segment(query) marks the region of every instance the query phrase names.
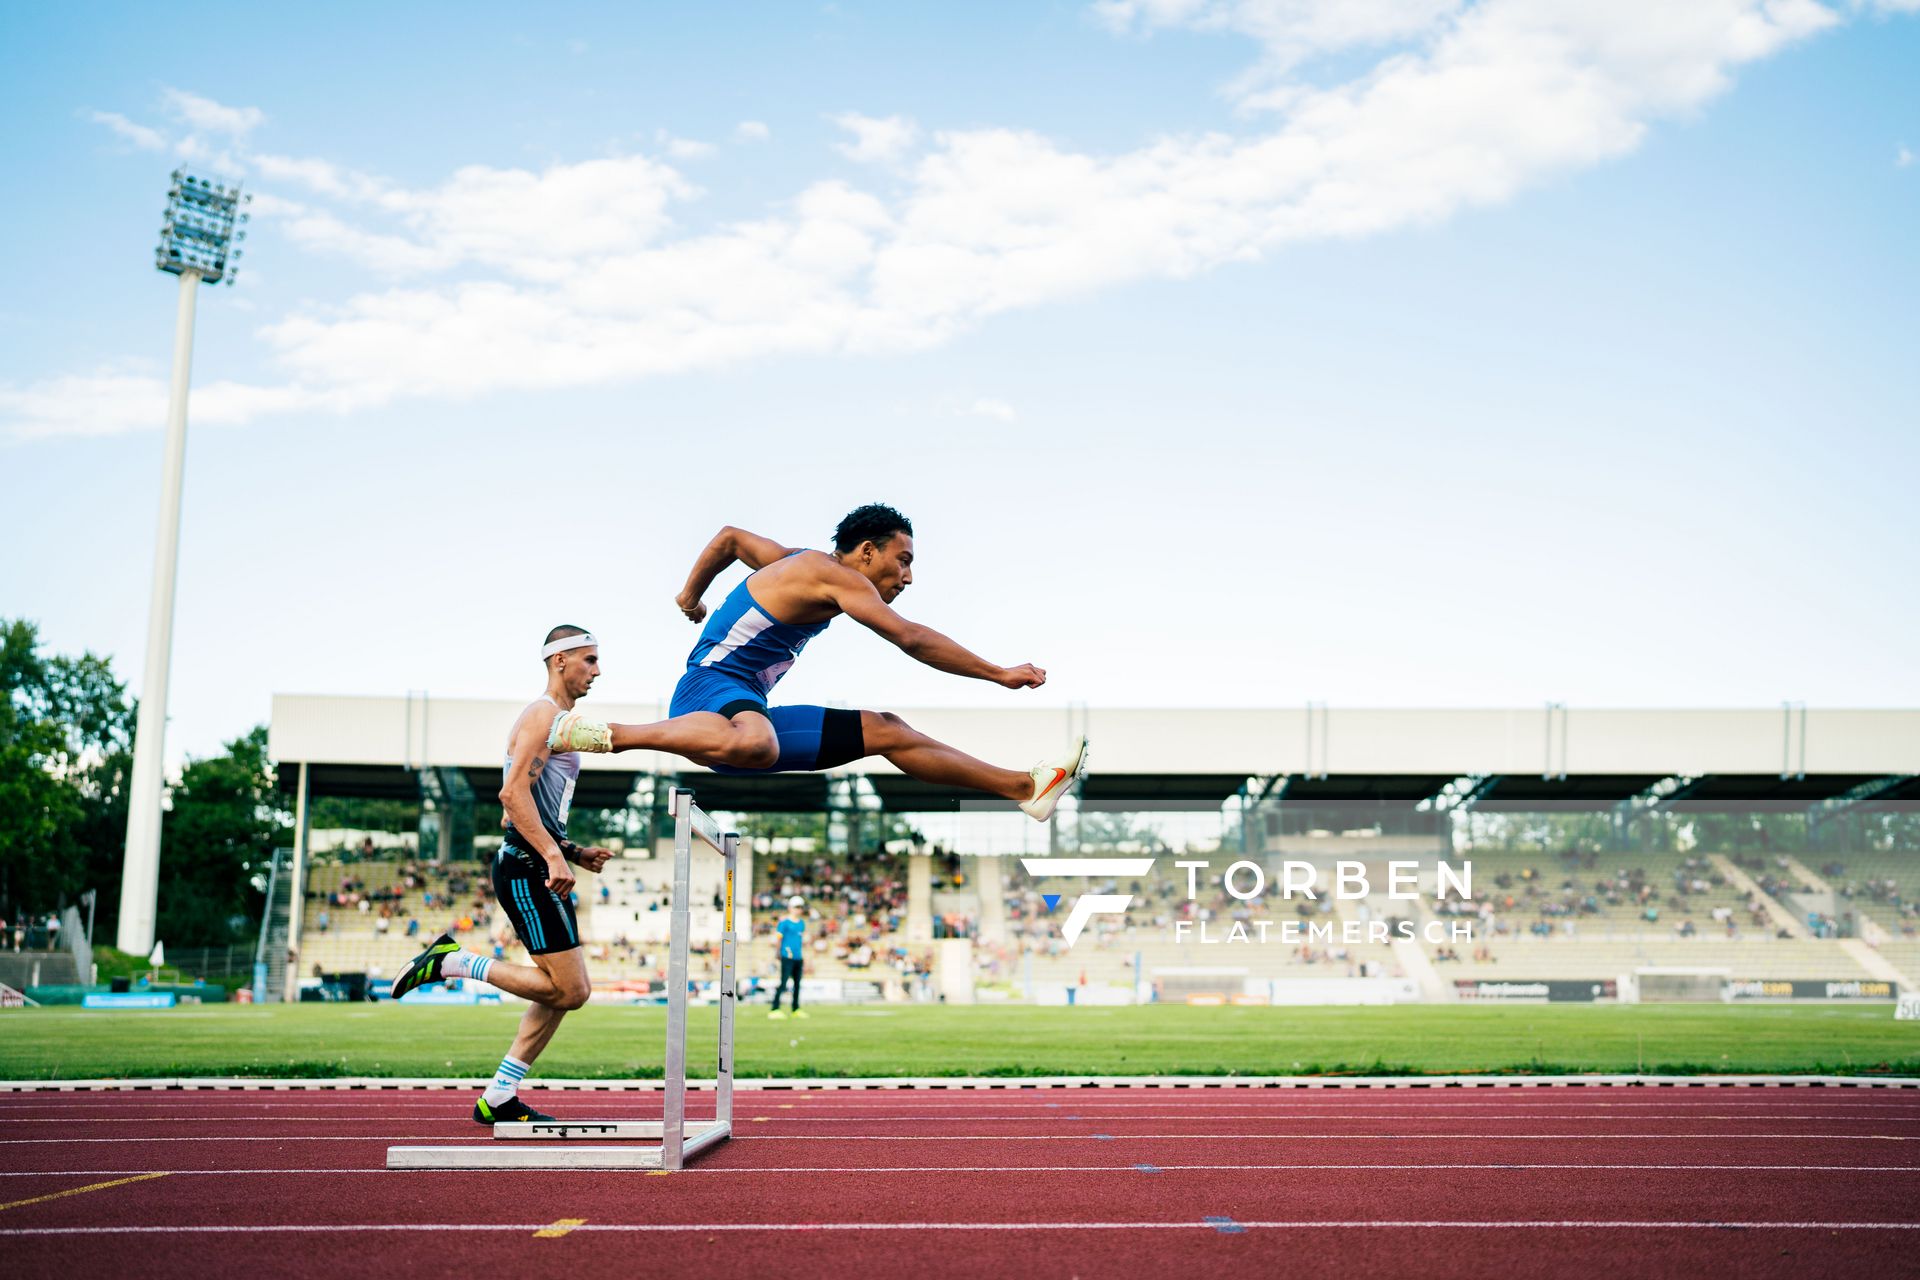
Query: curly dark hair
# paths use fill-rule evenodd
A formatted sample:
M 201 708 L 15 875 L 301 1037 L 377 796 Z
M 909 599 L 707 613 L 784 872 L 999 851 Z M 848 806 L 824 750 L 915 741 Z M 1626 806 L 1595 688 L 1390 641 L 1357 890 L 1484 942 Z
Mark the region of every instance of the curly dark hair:
M 871 541 L 877 546 L 884 546 L 897 532 L 913 536 L 912 523 L 897 510 L 884 504 L 868 504 L 857 508 L 842 519 L 835 530 L 834 545 L 837 553 L 845 554 L 854 550 L 867 541 Z

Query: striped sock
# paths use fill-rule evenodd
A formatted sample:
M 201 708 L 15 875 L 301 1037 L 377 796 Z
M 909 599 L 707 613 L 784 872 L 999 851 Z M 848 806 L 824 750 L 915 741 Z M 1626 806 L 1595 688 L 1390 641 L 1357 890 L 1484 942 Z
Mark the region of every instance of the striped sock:
M 529 1069 L 529 1064 L 520 1061 L 509 1055 L 504 1058 L 492 1082 L 483 1095 L 484 1101 L 490 1106 L 497 1106 L 514 1097 L 519 1084 Z
M 484 981 L 494 962 L 493 958 L 464 950 L 448 954 L 441 960 L 441 979 L 468 978 Z

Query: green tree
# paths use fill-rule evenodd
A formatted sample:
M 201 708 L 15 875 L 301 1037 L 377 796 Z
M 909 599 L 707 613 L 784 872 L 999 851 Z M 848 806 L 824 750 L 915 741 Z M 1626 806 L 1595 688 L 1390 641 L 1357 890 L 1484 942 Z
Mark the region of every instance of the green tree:
M 135 709 L 107 659 L 86 652 L 78 657 L 41 655 L 37 626 L 25 620 L 0 622 L 0 813 L 8 815 L 0 830 L 0 919 L 57 910 L 89 887 L 104 889 L 99 902 L 110 922 L 122 853 L 131 738 Z
M 172 807 L 164 818 L 161 853 L 162 884 L 157 935 L 176 946 L 223 946 L 250 936 L 264 902 L 252 879 L 291 832 L 290 816 L 283 810 L 266 752 L 267 728 L 259 726 L 227 745 L 224 755 L 189 761 L 172 793 Z
M 372 798 L 330 796 L 313 798 L 310 807 L 310 825 L 316 829 L 347 829 L 401 833 L 415 831 L 419 825 L 421 806 L 417 800 L 378 799 Z

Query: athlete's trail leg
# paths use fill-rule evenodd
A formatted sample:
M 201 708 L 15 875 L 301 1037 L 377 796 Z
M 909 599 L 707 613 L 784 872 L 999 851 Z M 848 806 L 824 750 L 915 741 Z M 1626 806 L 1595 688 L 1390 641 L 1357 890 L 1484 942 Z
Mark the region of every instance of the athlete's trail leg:
M 932 783 L 962 786 L 1000 796 L 1017 802 L 1026 801 L 1034 794 L 1034 782 L 1030 772 L 998 768 L 914 730 L 899 716 L 889 712 L 861 711 L 861 727 L 867 754 L 883 756 L 909 776 Z
M 673 753 L 703 763 L 721 763 L 739 768 L 768 768 L 778 759 L 778 740 L 766 716 L 744 711 L 731 718 L 703 710 L 644 725 L 609 724 L 611 751 L 643 749 Z
M 577 948 L 568 951 L 532 957 L 538 969 L 497 964 L 489 971 L 487 982 L 511 990 L 496 979 L 503 969 L 537 973 L 545 977 L 555 993 L 554 1003 L 532 1003 L 522 1018 L 509 1056 L 531 1065 L 556 1032 L 566 1012 L 585 1003 L 590 987 L 582 952 Z
M 534 1007 L 528 1011 L 529 1019 L 535 1012 L 563 1012 L 584 1003 L 589 988 L 581 953 L 576 949 L 566 952 L 531 957 L 534 965 L 523 965 L 497 961 L 490 966 L 485 979 L 488 984 L 532 1002 Z M 550 1029 L 539 1042 L 542 1046 L 552 1033 Z M 571 958 L 571 966 L 556 963 Z M 524 1061 L 532 1061 L 516 1053 Z

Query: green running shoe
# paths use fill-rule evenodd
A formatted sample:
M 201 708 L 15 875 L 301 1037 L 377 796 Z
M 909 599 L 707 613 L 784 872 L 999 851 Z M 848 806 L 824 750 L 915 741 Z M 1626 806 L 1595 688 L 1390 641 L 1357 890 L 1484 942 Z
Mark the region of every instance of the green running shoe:
M 487 1104 L 483 1095 L 475 1104 L 473 1115 L 474 1120 L 482 1125 L 491 1126 L 499 1122 L 554 1122 L 556 1118 L 530 1108 L 517 1097 L 513 1097 L 498 1105 Z
M 397 1000 L 419 987 L 442 980 L 442 964 L 445 958 L 461 949 L 458 943 L 448 934 L 443 932 L 430 943 L 426 949 L 412 960 L 395 980 L 392 987 L 392 998 Z

